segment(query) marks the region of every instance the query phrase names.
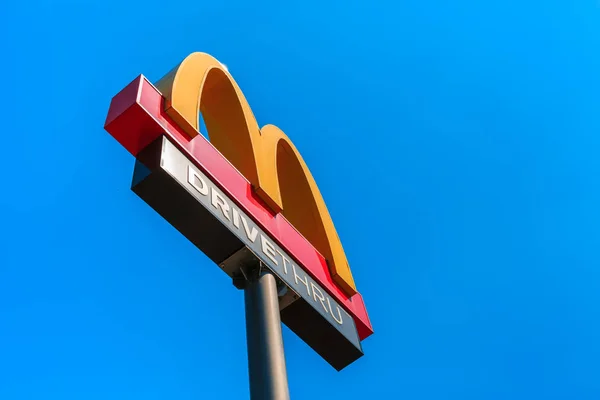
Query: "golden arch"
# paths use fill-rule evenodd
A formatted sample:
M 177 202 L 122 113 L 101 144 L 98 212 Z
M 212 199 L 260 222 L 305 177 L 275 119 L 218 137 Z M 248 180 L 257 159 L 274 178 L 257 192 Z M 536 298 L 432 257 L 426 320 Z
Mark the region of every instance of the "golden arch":
M 272 125 L 267 125 L 260 129 L 249 105 L 238 85 L 222 64 L 208 54 L 198 52 L 191 54 L 156 84 L 166 100 L 165 105 L 167 114 L 192 138 L 199 134 L 199 119 L 198 110 L 202 113 L 211 143 L 250 181 L 259 196 L 276 212 L 281 212 L 300 233 L 327 259 L 332 278 L 350 296 L 356 294 L 356 287 L 342 246 L 322 196 L 310 171 L 297 149 L 283 131 Z

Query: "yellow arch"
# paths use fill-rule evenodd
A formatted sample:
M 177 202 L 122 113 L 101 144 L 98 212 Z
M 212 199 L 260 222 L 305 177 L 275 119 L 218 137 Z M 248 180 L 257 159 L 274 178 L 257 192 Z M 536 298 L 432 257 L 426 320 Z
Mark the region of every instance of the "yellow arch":
M 259 196 L 276 212 L 281 212 L 300 233 L 327 259 L 332 278 L 349 296 L 356 294 L 356 287 L 342 246 L 322 196 L 310 171 L 297 149 L 286 135 L 277 126 L 267 125 L 260 129 L 249 105 L 238 85 L 226 69 L 213 56 L 198 52 L 190 55 L 156 84 L 166 100 L 165 105 L 167 114 L 192 138 L 199 134 L 199 109 L 203 116 L 211 143 L 250 181 Z

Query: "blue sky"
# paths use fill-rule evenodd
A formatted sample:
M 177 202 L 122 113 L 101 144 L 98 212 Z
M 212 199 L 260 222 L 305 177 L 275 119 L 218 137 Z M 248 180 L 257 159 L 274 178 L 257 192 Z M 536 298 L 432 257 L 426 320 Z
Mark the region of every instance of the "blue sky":
M 0 399 L 248 399 L 243 297 L 221 271 L 129 190 L 134 160 L 102 127 L 111 97 L 141 72 L 154 82 L 192 51 L 206 51 L 226 63 L 247 97 L 260 124 L 275 123 L 290 136 L 307 161 L 329 207 L 377 333 L 363 343 L 366 356 L 338 374 L 287 329 L 283 329 L 292 399 L 600 399 L 600 184 L 600 77 L 600 5 L 594 1 L 530 1 L 266 2 L 140 1 L 68 2 L 56 1 L 7 3 L 0 14 L 3 61 L 3 182 L 0 200 Z

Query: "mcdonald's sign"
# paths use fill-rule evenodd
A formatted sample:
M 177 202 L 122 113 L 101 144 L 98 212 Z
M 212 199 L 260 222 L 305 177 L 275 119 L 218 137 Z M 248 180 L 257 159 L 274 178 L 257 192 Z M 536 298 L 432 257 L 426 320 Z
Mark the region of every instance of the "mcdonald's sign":
M 224 66 L 209 54 L 192 53 L 154 85 L 141 74 L 112 98 L 104 128 L 137 159 L 131 189 L 235 280 L 245 260 L 258 259 L 275 274 L 286 290 L 280 298 L 281 320 L 336 369 L 340 370 L 363 355 L 361 342 L 374 332 L 363 299 L 357 289 L 343 248 L 323 198 L 308 167 L 292 142 L 283 131 L 271 124 L 260 128 L 240 88 Z M 199 112 L 204 119 L 210 141 L 199 133 Z

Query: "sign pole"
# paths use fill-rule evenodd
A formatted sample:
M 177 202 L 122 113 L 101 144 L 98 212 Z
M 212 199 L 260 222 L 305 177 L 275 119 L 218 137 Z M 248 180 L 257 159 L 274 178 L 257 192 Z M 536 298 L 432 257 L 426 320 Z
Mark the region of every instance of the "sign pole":
M 277 284 L 275 276 L 267 269 L 259 267 L 247 274 L 244 292 L 245 304 L 249 375 L 251 400 L 290 400 L 282 335 Z

